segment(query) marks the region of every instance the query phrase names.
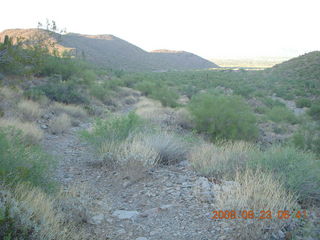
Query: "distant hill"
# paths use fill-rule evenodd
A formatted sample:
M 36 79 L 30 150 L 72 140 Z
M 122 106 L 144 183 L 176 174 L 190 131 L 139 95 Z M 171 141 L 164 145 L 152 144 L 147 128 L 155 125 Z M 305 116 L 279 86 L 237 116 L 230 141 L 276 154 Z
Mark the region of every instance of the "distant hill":
M 148 52 L 126 41 L 112 35 L 87 35 L 72 33 L 62 35 L 58 34 L 52 34 L 52 40 L 58 42 L 57 46 L 61 51 L 64 50 L 73 51 L 76 56 L 85 56 L 87 60 L 99 66 L 117 69 L 122 69 L 132 71 L 154 71 L 177 70 L 199 69 L 214 68 L 218 67 L 217 65 L 194 54 L 182 51 L 159 50 Z M 11 29 L 0 32 L 0 41 L 3 41 L 5 35 L 15 38 L 20 37 L 27 39 L 29 39 L 36 34 L 48 34 L 48 32 L 44 30 L 34 29 Z
M 284 78 L 289 78 L 301 80 L 307 80 L 320 82 L 320 51 L 312 51 L 314 52 L 307 53 L 298 57 L 297 57 L 276 65 L 270 69 L 266 70 L 268 72 L 272 74 L 280 76 Z

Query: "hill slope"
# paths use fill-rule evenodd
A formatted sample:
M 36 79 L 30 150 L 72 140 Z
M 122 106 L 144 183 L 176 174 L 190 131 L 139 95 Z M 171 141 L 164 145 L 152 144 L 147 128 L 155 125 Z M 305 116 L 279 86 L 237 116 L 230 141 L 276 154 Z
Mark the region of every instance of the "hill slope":
M 99 66 L 134 71 L 139 71 L 143 70 L 148 71 L 175 70 L 202 69 L 219 67 L 217 65 L 192 53 L 164 50 L 160 50 L 153 52 L 148 52 L 126 41 L 111 35 L 85 35 L 73 33 L 69 33 L 64 35 L 56 34 L 52 35 L 53 40 L 57 42 L 59 38 L 59 42 L 57 45 L 60 50 L 68 50 L 73 49 L 77 56 L 85 55 L 87 60 Z M 9 30 L 6 30 L 0 33 L 0 41 L 3 41 L 6 34 L 13 38 L 22 37 L 28 39 L 38 33 L 45 34 L 47 31 L 35 29 L 13 29 Z
M 284 78 L 290 78 L 302 80 L 316 81 L 320 81 L 320 51 L 312 51 L 314 52 L 307 53 L 298 57 L 289 60 L 280 64 L 275 65 L 275 66 L 270 69 L 268 69 L 268 72 L 278 75 Z

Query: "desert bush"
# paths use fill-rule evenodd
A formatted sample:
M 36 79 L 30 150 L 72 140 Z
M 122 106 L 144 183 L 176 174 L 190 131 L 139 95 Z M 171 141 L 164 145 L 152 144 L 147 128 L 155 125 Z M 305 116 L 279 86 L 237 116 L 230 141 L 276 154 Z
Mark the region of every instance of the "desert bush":
M 83 119 L 87 117 L 87 113 L 86 112 L 82 107 L 78 105 L 74 105 L 70 104 L 69 105 L 60 103 L 54 103 L 51 107 L 52 111 L 56 114 L 58 114 L 58 115 L 63 113 L 67 114 L 72 117 L 78 119 Z
M 64 82 L 60 81 L 62 82 L 50 82 L 44 85 L 37 87 L 40 91 L 44 92 L 45 94 L 50 100 L 64 103 L 69 104 L 79 104 L 88 103 L 88 99 L 79 92 L 77 85 L 74 84 L 70 82 Z
M 28 121 L 33 121 L 37 119 L 41 116 L 42 112 L 41 108 L 40 110 L 40 106 L 38 103 L 28 100 L 23 100 L 19 103 L 18 103 L 17 107 L 23 118 Z
M 216 139 L 245 140 L 252 140 L 256 138 L 258 133 L 255 116 L 249 107 L 241 97 L 237 96 L 226 96 L 218 95 L 200 94 L 192 99 L 189 108 L 194 120 L 198 131 L 206 133 L 210 135 L 212 140 Z
M 140 81 L 142 82 L 138 82 L 135 86 L 135 88 L 141 92 L 142 94 L 147 96 L 153 93 L 157 87 L 155 83 L 148 81 Z
M 316 102 L 312 103 L 311 107 L 308 112 L 309 115 L 315 120 L 320 120 L 320 101 L 314 101 Z
M 255 151 L 250 157 L 250 161 L 249 165 L 254 168 L 260 168 L 272 173 L 283 182 L 286 189 L 298 195 L 300 200 L 311 201 L 316 200 L 320 200 L 320 162 L 314 154 L 310 152 L 305 152 L 290 146 L 284 147 L 275 146 L 265 151 Z
M 85 131 L 82 133 L 82 137 L 95 146 L 99 148 L 102 143 L 109 142 L 113 142 L 118 143 L 125 140 L 131 134 L 139 129 L 142 125 L 142 120 L 134 113 L 132 112 L 128 114 L 123 116 L 117 116 L 115 115 L 110 117 L 109 119 L 103 120 L 100 119 L 96 121 L 92 131 Z
M 20 184 L 12 189 L 6 190 L 2 190 L 0 193 L 0 239 L 48 240 L 56 239 L 67 240 L 76 240 L 84 239 L 82 232 L 71 223 L 66 222 L 66 221 L 61 213 L 53 204 L 55 200 L 54 198 L 49 196 L 39 189 L 26 184 Z
M 309 122 L 308 120 L 305 120 L 305 123 L 301 126 L 300 127 L 297 132 L 295 132 L 292 138 L 293 145 L 300 149 L 305 150 L 310 150 L 318 154 L 320 154 L 320 126 L 316 123 Z
M 190 112 L 186 109 L 185 108 L 181 108 L 174 113 L 175 123 L 176 124 L 181 127 L 187 129 L 192 129 L 194 127 L 191 116 Z
M 178 101 L 179 96 L 176 92 L 168 88 L 162 87 L 157 87 L 150 95 L 151 98 L 158 100 L 162 103 L 163 106 L 175 107 L 178 106 L 177 99 Z
M 62 113 L 62 114 L 55 118 L 50 121 L 49 124 L 50 131 L 54 134 L 61 134 L 67 131 L 71 126 L 71 120 L 68 114 Z
M 6 128 L 0 127 L 0 179 L 4 182 L 10 184 L 22 181 L 23 182 L 29 182 L 34 185 L 39 186 L 44 186 L 48 189 L 51 184 L 48 175 L 50 172 L 49 170 L 52 165 L 52 161 L 46 154 L 41 151 L 39 147 L 32 145 L 27 145 L 23 140 L 23 135 L 18 131 L 14 129 L 10 128 Z
M 292 124 L 295 124 L 299 122 L 297 118 L 291 110 L 286 107 L 276 106 L 269 110 L 266 114 L 269 119 L 275 122 L 288 122 Z
M 273 99 L 269 97 L 262 97 L 261 100 L 267 107 L 272 108 L 277 106 L 278 107 L 284 107 L 285 105 L 285 104 L 276 99 Z
M 255 149 L 255 148 L 252 144 L 240 141 L 241 142 L 232 142 L 220 143 L 216 145 L 211 144 L 207 143 L 203 143 L 191 149 L 190 153 L 188 158 L 191 164 L 196 171 L 205 176 L 219 178 L 224 177 L 232 179 L 236 173 L 242 171 L 246 166 L 249 156 Z
M 48 99 L 43 91 L 37 88 L 31 88 L 23 92 L 24 97 L 30 100 L 38 102 L 42 105 L 46 105 L 47 104 L 49 100 Z
M 293 212 L 298 206 L 293 195 L 288 193 L 282 185 L 280 181 L 271 174 L 266 173 L 259 170 L 255 171 L 247 170 L 244 172 L 238 173 L 235 178 L 235 179 L 238 184 L 226 191 L 221 191 L 216 196 L 216 200 L 215 207 L 217 210 L 228 211 L 234 210 L 239 217 L 242 213 L 252 211 L 255 217 L 262 216 L 262 211 L 268 212 L 269 210 L 272 215 L 272 219 L 237 219 L 227 220 L 230 227 L 224 234 L 229 239 L 239 239 L 243 240 L 248 239 L 256 240 L 265 239 L 269 239 L 277 235 L 279 231 L 286 227 L 290 224 L 290 220 L 285 221 L 274 216 L 279 211 L 288 211 Z
M 307 98 L 298 98 L 296 101 L 296 106 L 299 108 L 307 107 L 311 107 L 311 100 Z
M 20 120 L 14 119 L 0 119 L 0 127 L 4 127 L 5 128 L 10 127 L 20 131 L 20 137 L 23 141 L 24 143 L 29 144 L 35 144 L 39 143 L 43 136 L 43 132 L 33 123 L 27 122 L 21 122 Z M 15 132 L 13 130 L 12 134 L 17 132 Z

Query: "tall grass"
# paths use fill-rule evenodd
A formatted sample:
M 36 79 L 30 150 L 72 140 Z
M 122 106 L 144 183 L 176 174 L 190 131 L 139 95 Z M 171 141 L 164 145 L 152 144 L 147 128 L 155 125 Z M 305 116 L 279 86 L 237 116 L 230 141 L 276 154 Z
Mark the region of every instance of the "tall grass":
M 7 240 L 15 239 L 34 240 L 84 240 L 84 234 L 71 223 L 66 221 L 61 211 L 54 206 L 55 199 L 51 196 L 49 196 L 41 190 L 30 185 L 21 183 L 6 192 L 3 187 L 0 196 L 0 238 Z
M 222 142 L 215 145 L 207 143 L 204 143 L 195 147 L 191 150 L 188 158 L 190 162 L 194 169 L 203 175 L 213 177 L 220 178 L 224 177 L 226 178 L 233 179 L 237 172 L 242 171 L 246 168 L 248 158 L 250 153 L 255 150 L 255 145 L 241 141 L 239 142 L 228 142 L 224 143 Z
M 43 133 L 41 129 L 37 127 L 34 123 L 28 122 L 21 122 L 20 120 L 16 119 L 0 119 L 0 127 L 7 128 L 14 128 L 19 131 L 20 131 L 20 135 L 19 138 L 26 144 L 36 144 L 40 142 L 40 141 L 43 137 Z M 11 134 L 15 134 L 17 132 L 15 131 L 11 131 Z
M 282 180 L 286 188 L 293 193 L 298 194 L 300 200 L 309 201 L 320 201 L 320 161 L 313 153 L 300 150 L 290 146 L 285 147 L 275 146 L 263 152 L 261 151 L 257 151 L 252 154 L 249 164 L 253 168 L 260 168 L 271 173 Z
M 270 211 L 272 218 L 259 219 L 253 218 L 255 219 L 228 219 L 228 224 L 230 227 L 225 234 L 228 239 L 239 239 L 243 240 L 248 239 L 257 240 L 264 239 L 268 239 L 277 234 L 279 230 L 289 225 L 290 222 L 277 218 L 278 211 L 283 211 L 287 210 L 291 212 L 295 210 L 298 206 L 296 202 L 296 198 L 291 194 L 287 192 L 282 183 L 270 173 L 266 173 L 260 170 L 254 171 L 250 170 L 246 170 L 243 172 L 238 172 L 235 177 L 235 181 L 240 183 L 227 191 L 219 192 L 216 196 L 215 210 L 230 211 L 234 210 L 238 216 L 242 216 L 242 213 L 252 211 L 255 217 L 262 217 L 264 212 Z

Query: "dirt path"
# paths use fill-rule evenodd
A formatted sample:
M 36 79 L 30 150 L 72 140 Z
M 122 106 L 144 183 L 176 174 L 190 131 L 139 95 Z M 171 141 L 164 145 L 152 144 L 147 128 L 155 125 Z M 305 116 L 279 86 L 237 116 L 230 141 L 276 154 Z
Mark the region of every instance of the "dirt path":
M 218 223 L 210 219 L 213 208 L 211 196 L 206 196 L 206 189 L 202 189 L 204 180 L 189 169 L 188 164 L 184 161 L 177 165 L 164 167 L 159 167 L 148 172 L 144 178 L 133 184 L 128 184 L 127 180 L 122 178 L 120 172 L 104 169 L 94 164 L 96 158 L 89 146 L 79 140 L 78 131 L 89 128 L 90 124 L 86 123 L 71 129 L 63 135 L 57 135 L 46 134 L 43 144 L 45 150 L 54 156 L 59 162 L 55 178 L 67 189 L 76 185 L 80 193 L 76 196 L 82 204 L 82 214 L 86 222 L 82 225 L 90 235 L 90 239 L 149 240 L 201 240 L 224 239 Z M 211 183 L 206 181 L 204 185 Z

